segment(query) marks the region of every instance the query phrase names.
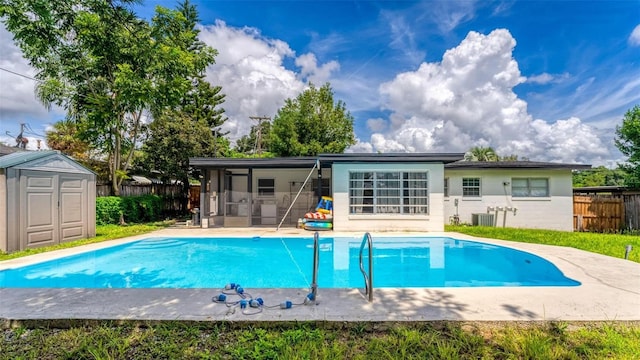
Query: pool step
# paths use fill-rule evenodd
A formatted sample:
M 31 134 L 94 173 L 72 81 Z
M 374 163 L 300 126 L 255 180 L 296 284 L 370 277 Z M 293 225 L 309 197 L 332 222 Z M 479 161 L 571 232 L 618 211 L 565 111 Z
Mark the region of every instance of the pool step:
M 140 250 L 148 250 L 161 248 L 178 247 L 182 246 L 188 243 L 188 242 L 184 240 L 168 238 L 162 239 L 150 239 L 144 240 L 134 243 L 131 247 L 131 249 Z

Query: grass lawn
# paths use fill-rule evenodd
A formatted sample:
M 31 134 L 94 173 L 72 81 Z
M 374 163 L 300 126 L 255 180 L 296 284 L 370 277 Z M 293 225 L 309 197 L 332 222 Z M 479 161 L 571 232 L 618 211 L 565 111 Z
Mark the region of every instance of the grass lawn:
M 174 221 L 164 221 L 160 222 L 141 224 L 133 224 L 124 226 L 116 225 L 100 225 L 96 226 L 96 237 L 63 243 L 58 245 L 29 249 L 9 254 L 4 253 L 0 253 L 0 261 L 7 260 L 49 251 L 67 248 L 110 240 L 147 233 L 167 227 L 174 223 Z
M 610 234 L 606 234 L 582 232 L 567 232 L 548 230 L 537 230 L 494 227 L 474 226 L 451 226 L 447 225 L 445 231 L 453 231 L 473 236 L 521 242 L 562 246 L 571 247 L 592 252 L 619 258 L 624 258 L 626 245 L 632 245 L 632 250 L 629 255 L 629 260 L 636 262 L 640 262 L 640 236 L 636 235 Z
M 0 359 L 272 359 L 637 359 L 640 352 L 640 326 L 623 323 L 583 323 L 578 325 L 559 322 L 533 323 L 433 322 L 409 323 L 270 323 L 219 323 L 205 322 L 187 323 L 179 322 L 143 323 L 102 321 L 96 323 L 57 328 L 51 326 L 27 327 L 21 326 L 0 331 Z
M 177 322 L 169 321 L 147 322 L 123 321 L 50 321 L 4 322 L 0 318 L 0 359 L 432 359 L 638 359 L 640 352 L 640 321 L 632 322 L 406 322 L 399 323 L 291 322 L 272 323 L 258 322 Z M 485 227 L 447 226 L 447 230 L 482 237 L 572 247 L 621 258 L 626 244 L 633 245 L 630 260 L 640 262 L 640 237 L 634 236 Z M 145 233 L 168 226 L 168 223 L 121 226 L 98 226 L 96 238 L 10 254 L 0 254 L 2 260 L 68 247 Z

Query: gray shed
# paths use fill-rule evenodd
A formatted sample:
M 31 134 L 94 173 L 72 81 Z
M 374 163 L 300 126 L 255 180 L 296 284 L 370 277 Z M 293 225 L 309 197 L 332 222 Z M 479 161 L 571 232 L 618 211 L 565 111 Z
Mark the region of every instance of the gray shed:
M 57 151 L 23 151 L 0 157 L 0 251 L 11 252 L 37 247 L 51 245 L 84 238 L 94 237 L 96 232 L 95 208 L 96 204 L 96 177 L 94 173 L 73 160 Z

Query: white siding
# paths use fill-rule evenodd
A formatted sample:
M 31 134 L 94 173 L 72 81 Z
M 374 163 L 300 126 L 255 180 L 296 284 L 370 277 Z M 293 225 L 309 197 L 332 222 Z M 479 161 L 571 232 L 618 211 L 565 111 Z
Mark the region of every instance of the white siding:
M 487 207 L 515 207 L 517 210 L 515 215 L 511 212 L 498 211 L 497 216 L 497 226 L 524 228 L 530 228 L 573 231 L 573 207 L 572 176 L 570 170 L 534 170 L 524 169 L 502 170 L 477 170 L 473 169 L 457 170 L 446 170 L 445 177 L 449 178 L 449 197 L 444 199 L 445 217 L 448 221 L 456 213 L 455 199 L 459 199 L 457 212 L 461 223 L 471 223 L 473 213 L 487 213 Z M 549 182 L 549 197 L 535 198 L 520 198 L 511 196 L 511 182 L 513 177 L 518 178 L 547 178 Z M 477 198 L 466 198 L 462 196 L 462 178 L 478 176 L 481 180 L 481 196 Z M 491 211 L 495 216 L 495 211 Z
M 334 216 L 333 228 L 337 231 L 444 231 L 443 201 L 443 178 L 444 168 L 443 164 L 410 164 L 396 163 L 390 164 L 368 163 L 357 164 L 351 163 L 335 163 L 332 168 L 333 172 L 332 180 Z M 428 171 L 429 201 L 429 215 L 376 214 L 369 214 L 349 215 L 349 171 Z

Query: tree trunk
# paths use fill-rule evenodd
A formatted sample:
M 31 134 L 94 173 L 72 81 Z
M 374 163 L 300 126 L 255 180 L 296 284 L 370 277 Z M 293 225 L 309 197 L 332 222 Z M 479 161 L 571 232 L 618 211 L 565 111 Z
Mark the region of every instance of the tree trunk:
M 190 186 L 188 176 L 186 176 L 186 177 L 182 179 L 183 184 L 182 185 L 182 193 L 183 195 L 181 201 L 181 209 L 182 213 L 186 213 L 188 209 L 188 203 L 190 196 Z
M 120 167 L 120 160 L 121 142 L 120 133 L 116 130 L 114 134 L 115 140 L 114 138 L 114 142 L 113 160 L 111 172 L 112 172 L 112 185 L 114 196 L 120 196 L 120 186 L 119 175 L 118 175 Z

